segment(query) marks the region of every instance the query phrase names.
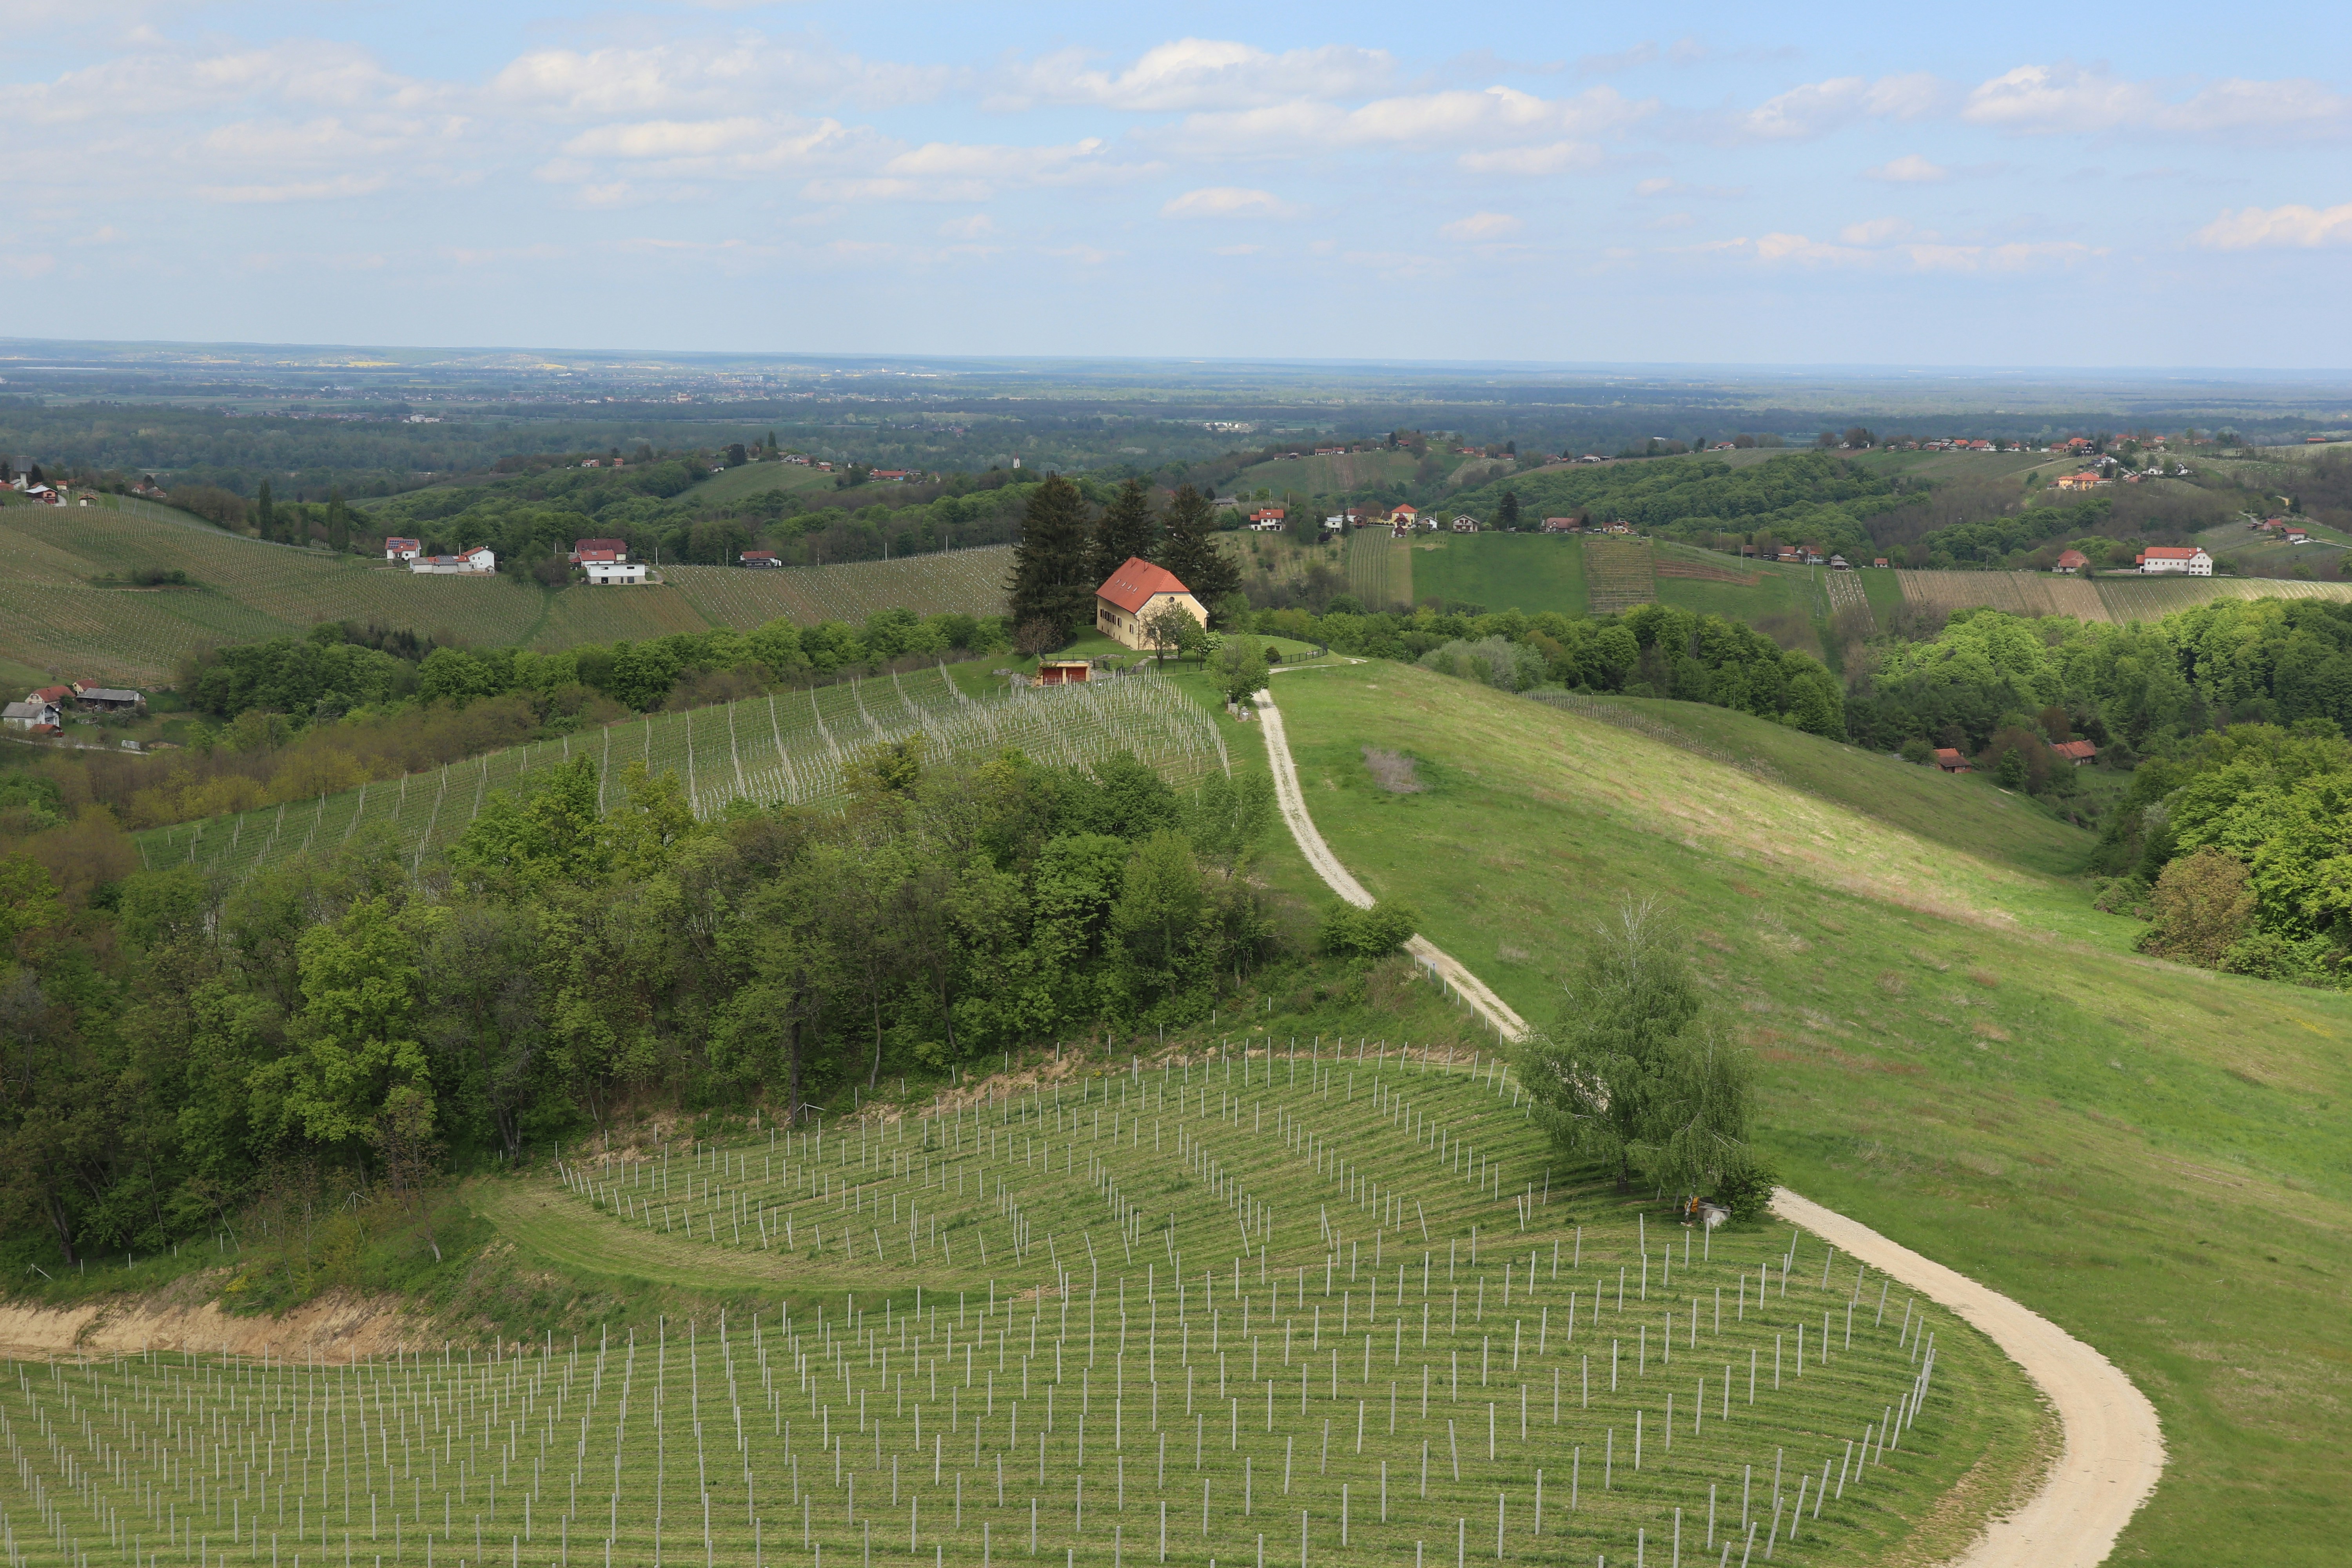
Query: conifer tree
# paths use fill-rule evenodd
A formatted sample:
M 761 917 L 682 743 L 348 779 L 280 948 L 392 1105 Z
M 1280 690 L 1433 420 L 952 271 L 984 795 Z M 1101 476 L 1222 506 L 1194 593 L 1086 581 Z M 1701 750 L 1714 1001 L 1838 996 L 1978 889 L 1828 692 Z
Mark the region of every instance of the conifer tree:
M 273 541 L 276 537 L 276 509 L 269 482 L 265 479 L 259 485 L 254 510 L 257 536 L 263 541 Z
M 1088 577 L 1090 543 L 1086 500 L 1075 486 L 1056 473 L 1051 473 L 1032 493 L 1025 505 L 1021 539 L 1015 546 L 1013 580 L 1010 585 L 1012 620 L 1016 627 L 1039 621 L 1059 630 L 1064 640 L 1091 616 L 1091 598 L 1099 580 Z
M 1213 536 L 1213 503 L 1189 484 L 1178 489 L 1164 517 L 1164 533 L 1156 562 L 1180 579 L 1201 605 L 1213 615 L 1218 605 L 1240 586 L 1241 574 L 1238 566 L 1219 550 Z
M 1148 487 L 1142 479 L 1132 479 L 1125 483 L 1096 526 L 1090 557 L 1090 571 L 1097 587 L 1130 557 L 1152 558 L 1159 542 L 1159 521 L 1151 510 Z
M 350 539 L 349 508 L 339 488 L 331 491 L 328 506 L 326 524 L 329 548 L 339 554 L 348 551 Z

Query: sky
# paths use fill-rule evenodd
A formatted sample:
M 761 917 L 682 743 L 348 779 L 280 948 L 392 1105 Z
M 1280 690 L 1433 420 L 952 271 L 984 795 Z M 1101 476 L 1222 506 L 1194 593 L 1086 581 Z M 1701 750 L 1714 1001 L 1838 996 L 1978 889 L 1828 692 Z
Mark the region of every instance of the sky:
M 2244 19 L 2204 6 L 1836 7 L 1344 5 L 788 4 L 451 0 L 1 0 L 0 317 L 10 334 L 58 338 L 843 353 L 1680 363 L 2336 368 L 2352 363 L 2352 6 L 2288 4 Z

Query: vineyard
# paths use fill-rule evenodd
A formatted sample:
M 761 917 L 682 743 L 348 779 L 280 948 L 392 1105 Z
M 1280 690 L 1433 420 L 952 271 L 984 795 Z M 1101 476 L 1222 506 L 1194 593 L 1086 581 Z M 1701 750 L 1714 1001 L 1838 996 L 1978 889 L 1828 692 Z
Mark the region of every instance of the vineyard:
M 10 1369 L 0 1419 L 12 1485 L 0 1511 L 10 1568 L 510 1565 L 579 1564 L 918 1568 L 1140 1564 L 1534 1562 L 1861 1563 L 1885 1561 L 1985 1447 L 1999 1359 L 1971 1331 L 1797 1232 L 1710 1233 L 1569 1197 L 1499 1065 L 1365 1043 L 1267 1043 L 1006 1094 L 992 1086 L 930 1114 L 709 1143 L 564 1150 L 554 1178 L 530 1178 L 532 1209 L 582 1247 L 656 1258 L 679 1279 L 760 1266 L 776 1288 L 712 1318 L 467 1351 L 438 1341 L 352 1365 L 237 1360 L 194 1348 Z
M 1860 573 L 1831 571 L 1825 574 L 1823 583 L 1830 615 L 1832 620 L 1848 614 L 1857 616 L 1864 636 L 1874 636 L 1879 630 Z
M 2352 602 L 2352 584 L 2272 579 L 2114 576 L 2085 578 L 2032 573 L 1905 571 L 1896 572 L 1906 605 L 1943 611 L 1984 607 L 2028 616 L 2063 615 L 2086 621 L 2123 623 L 2155 620 L 2178 611 L 2227 598 L 2316 598 Z
M 1005 614 L 1013 546 L 995 545 L 877 562 L 766 571 L 702 566 L 664 566 L 661 575 L 711 624 L 748 628 L 782 617 L 803 626 L 822 621 L 861 621 L 877 610 L 903 607 L 923 616 L 954 612 L 981 617 Z
M 1754 587 L 1762 580 L 1759 573 L 1743 571 L 1717 562 L 1692 557 L 1671 552 L 1661 552 L 1656 555 L 1654 570 L 1657 577 L 1718 583 Z
M 1583 540 L 1586 584 L 1590 608 L 1593 614 L 1618 613 L 1654 599 L 1654 551 L 1648 542 L 1622 538 L 1597 536 Z
M 386 833 L 413 867 L 457 838 L 497 791 L 529 788 L 534 775 L 582 755 L 596 762 L 600 808 L 614 802 L 630 764 L 677 778 L 697 816 L 713 816 L 733 800 L 822 805 L 840 799 L 845 789 L 845 766 L 861 748 L 920 736 L 927 758 L 978 758 L 1013 747 L 1040 763 L 1085 766 L 1122 749 L 1179 782 L 1226 766 L 1223 742 L 1209 715 L 1173 687 L 1148 673 L 1083 686 L 1030 689 L 979 700 L 963 696 L 943 669 L 874 679 L 681 711 L 509 749 L 351 792 L 142 833 L 137 838 L 147 867 L 195 863 L 238 876 L 310 852 L 330 853 L 362 831 Z
M 1349 538 L 1345 560 L 1348 591 L 1370 613 L 1412 605 L 1412 579 L 1410 544 L 1396 539 L 1387 527 L 1358 528 Z

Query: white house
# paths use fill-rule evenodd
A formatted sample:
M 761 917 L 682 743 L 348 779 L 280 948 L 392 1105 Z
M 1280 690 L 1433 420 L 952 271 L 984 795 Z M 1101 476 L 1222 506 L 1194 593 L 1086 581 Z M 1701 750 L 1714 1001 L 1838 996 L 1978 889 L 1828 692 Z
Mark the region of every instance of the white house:
M 2210 576 L 2212 573 L 2212 559 L 2201 547 L 2147 547 L 2136 559 L 2138 571 L 2145 574 L 2169 574 Z
M 33 731 L 54 730 L 58 727 L 60 711 L 57 703 L 44 700 L 37 694 L 22 701 L 6 703 L 5 710 L 5 722 L 7 728 Z
M 591 560 L 582 564 L 590 585 L 622 585 L 644 584 L 646 580 L 646 565 L 641 562 L 611 562 Z
M 387 537 L 384 542 L 384 552 L 386 561 L 415 561 L 422 553 L 422 542 L 415 539 L 394 537 Z
M 1458 515 L 1452 520 L 1451 528 L 1453 531 L 1459 533 L 1474 533 L 1479 531 L 1481 526 L 1477 520 L 1466 515 Z
M 1097 627 L 1129 648 L 1147 649 L 1154 646 L 1145 626 L 1150 616 L 1166 605 L 1176 605 L 1205 626 L 1207 612 L 1182 582 L 1161 567 L 1132 556 L 1098 588 L 1096 597 Z

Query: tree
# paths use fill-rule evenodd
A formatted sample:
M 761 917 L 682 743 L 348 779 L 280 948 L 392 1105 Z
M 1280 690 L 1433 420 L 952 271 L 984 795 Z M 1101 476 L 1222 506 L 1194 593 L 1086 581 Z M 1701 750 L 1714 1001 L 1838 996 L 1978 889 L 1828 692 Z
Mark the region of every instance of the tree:
M 2168 862 L 2158 878 L 2151 898 L 2154 923 L 2138 942 L 2142 952 L 2206 967 L 2216 967 L 2231 946 L 2252 929 L 2258 910 L 2246 866 L 2222 850 L 2209 847 Z
M 1516 529 L 1520 523 L 1520 504 L 1515 491 L 1507 489 L 1501 499 L 1496 511 L 1496 525 L 1504 529 Z
M 1156 562 L 1181 581 L 1203 606 L 1214 608 L 1240 587 L 1241 571 L 1218 547 L 1213 535 L 1214 510 L 1212 501 L 1189 484 L 1177 489 L 1165 514 L 1165 528 Z
M 259 485 L 253 512 L 256 528 L 257 537 L 264 541 L 273 541 L 276 537 L 276 510 L 270 483 L 265 479 Z
M 1168 601 L 1144 618 L 1142 628 L 1163 664 L 1169 648 L 1175 648 L 1181 655 L 1198 644 L 1203 629 L 1199 620 L 1180 604 Z
M 1090 553 L 1089 576 L 1097 587 L 1130 557 L 1150 560 L 1158 546 L 1159 522 L 1150 507 L 1149 489 L 1141 479 L 1131 479 L 1125 483 L 1096 525 Z
M 1067 479 L 1054 472 L 1038 485 L 1026 502 L 1020 542 L 1015 545 L 1013 580 L 1010 585 L 1012 620 L 1018 626 L 1039 619 L 1057 629 L 1063 642 L 1088 617 L 1093 593 L 1101 579 L 1088 577 L 1088 534 L 1084 497 Z
M 1205 662 L 1213 684 L 1233 702 L 1241 703 L 1264 688 L 1268 678 L 1268 668 L 1260 650 L 1251 639 L 1234 637 L 1224 642 Z
M 1520 1050 L 1522 1074 L 1534 1098 L 1538 1117 L 1563 1146 L 1612 1164 L 1622 1187 L 1640 1167 L 1659 1182 L 1694 1186 L 1725 1181 L 1752 1161 L 1745 1142 L 1751 1088 L 1744 1064 L 1707 1017 L 1701 992 L 1663 914 L 1654 903 L 1628 900 L 1595 932 L 1567 1007 L 1550 1035 L 1532 1035 Z
M 350 515 L 348 506 L 340 489 L 330 491 L 326 524 L 330 549 L 338 553 L 347 552 L 350 545 Z
M 1295 492 L 1286 491 L 1283 500 L 1286 530 L 1290 537 L 1300 544 L 1314 544 L 1319 538 L 1319 520 L 1315 514 L 1317 510 L 1309 501 L 1301 500 Z

